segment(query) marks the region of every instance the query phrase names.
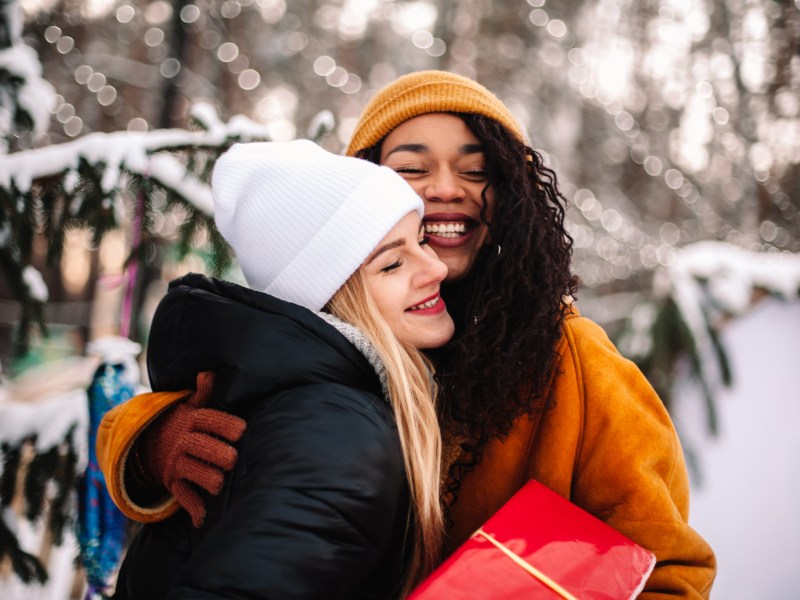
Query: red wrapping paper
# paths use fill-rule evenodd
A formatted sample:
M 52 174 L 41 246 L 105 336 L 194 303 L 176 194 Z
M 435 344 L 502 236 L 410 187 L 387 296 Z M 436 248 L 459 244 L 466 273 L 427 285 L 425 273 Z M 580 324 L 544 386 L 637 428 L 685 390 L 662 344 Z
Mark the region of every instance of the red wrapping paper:
M 519 491 L 451 556 L 411 593 L 408 600 L 486 600 L 518 598 L 543 599 L 618 600 L 635 598 L 641 591 L 655 564 L 655 556 L 611 527 L 537 482 L 531 480 Z

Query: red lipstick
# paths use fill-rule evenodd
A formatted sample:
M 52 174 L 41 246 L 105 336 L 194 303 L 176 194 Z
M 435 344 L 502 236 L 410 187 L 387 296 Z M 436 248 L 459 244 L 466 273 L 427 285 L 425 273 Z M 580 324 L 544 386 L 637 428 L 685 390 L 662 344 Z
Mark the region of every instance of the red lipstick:
M 431 307 L 413 310 L 411 308 L 405 309 L 408 313 L 421 316 L 431 316 L 439 314 L 446 310 L 446 306 L 444 301 L 438 293 L 437 293 L 417 304 L 414 306 L 418 306 L 434 299 L 438 299 L 436 303 Z

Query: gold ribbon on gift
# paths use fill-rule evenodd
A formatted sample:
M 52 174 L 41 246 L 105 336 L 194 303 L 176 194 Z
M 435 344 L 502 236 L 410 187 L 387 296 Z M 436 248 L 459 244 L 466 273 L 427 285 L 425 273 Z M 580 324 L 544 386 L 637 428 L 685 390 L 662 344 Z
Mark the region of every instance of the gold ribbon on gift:
M 522 568 L 527 572 L 566 600 L 579 600 L 558 584 L 525 560 L 491 535 L 487 533 L 480 527 L 474 534 L 480 534 L 507 556 L 516 564 Z

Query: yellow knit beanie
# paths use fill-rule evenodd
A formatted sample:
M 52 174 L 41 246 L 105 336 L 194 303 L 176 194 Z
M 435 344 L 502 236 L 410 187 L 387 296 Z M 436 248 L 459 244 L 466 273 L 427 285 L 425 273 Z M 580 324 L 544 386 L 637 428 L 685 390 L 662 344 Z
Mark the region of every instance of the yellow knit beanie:
M 400 124 L 416 116 L 438 112 L 455 112 L 484 115 L 499 122 L 525 143 L 525 137 L 516 121 L 506 106 L 491 92 L 480 84 L 468 78 L 444 71 L 428 70 L 404 75 L 383 88 L 368 102 L 356 126 L 346 152 L 350 156 L 377 143 Z

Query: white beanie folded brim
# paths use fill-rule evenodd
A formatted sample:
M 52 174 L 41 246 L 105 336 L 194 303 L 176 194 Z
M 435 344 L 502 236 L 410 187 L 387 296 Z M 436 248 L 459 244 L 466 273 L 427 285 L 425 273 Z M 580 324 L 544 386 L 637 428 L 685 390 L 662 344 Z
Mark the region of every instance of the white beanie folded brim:
M 321 310 L 335 293 L 360 266 L 386 234 L 406 215 L 415 211 L 422 218 L 424 211 L 422 201 L 408 184 L 393 170 L 363 160 L 331 154 L 307 139 L 291 142 L 270 142 L 237 144 L 219 158 L 215 166 L 212 182 L 217 227 L 233 249 L 250 287 L 316 311 Z

